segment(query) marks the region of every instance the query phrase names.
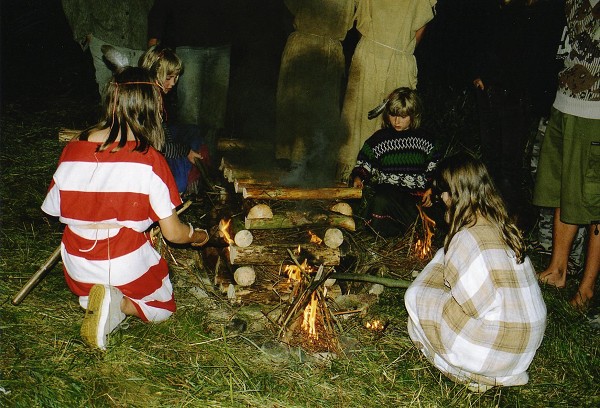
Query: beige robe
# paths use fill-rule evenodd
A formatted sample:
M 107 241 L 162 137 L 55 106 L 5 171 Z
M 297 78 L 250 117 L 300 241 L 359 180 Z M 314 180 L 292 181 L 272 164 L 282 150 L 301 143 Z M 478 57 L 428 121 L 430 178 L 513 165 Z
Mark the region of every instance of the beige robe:
M 409 87 L 415 89 L 417 84 L 417 64 L 413 53 L 416 46 L 416 32 L 427 24 L 433 17 L 433 8 L 437 0 L 359 0 L 356 14 L 357 28 L 362 35 L 353 56 L 342 114 L 342 136 L 345 141 L 340 149 L 337 176 L 345 180 L 354 166 L 358 152 L 365 140 L 381 127 L 381 116 L 369 121 L 367 115 L 368 111 L 379 105 L 386 96 L 398 87 Z
M 276 155 L 277 159 L 289 159 L 295 164 L 310 162 L 311 165 L 321 166 L 326 155 L 331 155 L 332 148 L 336 153 L 339 145 L 332 147 L 332 142 L 339 139 L 339 123 L 342 93 L 341 87 L 345 68 L 345 60 L 341 42 L 352 27 L 355 7 L 355 0 L 285 0 L 286 5 L 294 16 L 294 32 L 289 36 L 282 56 L 276 100 L 277 104 L 276 110 L 277 130 Z M 327 162 L 335 164 L 335 154 Z

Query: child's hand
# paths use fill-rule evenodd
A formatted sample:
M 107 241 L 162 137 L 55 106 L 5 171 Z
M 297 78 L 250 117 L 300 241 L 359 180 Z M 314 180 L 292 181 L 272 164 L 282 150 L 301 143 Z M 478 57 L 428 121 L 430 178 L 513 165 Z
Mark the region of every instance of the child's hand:
M 363 189 L 364 185 L 363 180 L 359 177 L 355 177 L 353 182 L 353 186 L 354 188 L 358 188 Z
M 199 153 L 191 149 L 190 150 L 187 157 L 189 161 L 193 164 L 195 164 L 195 160 L 197 159 L 202 160 L 203 158 L 203 156 Z
M 424 192 L 422 199 L 422 205 L 425 207 L 431 207 L 432 205 L 432 189 L 430 188 Z

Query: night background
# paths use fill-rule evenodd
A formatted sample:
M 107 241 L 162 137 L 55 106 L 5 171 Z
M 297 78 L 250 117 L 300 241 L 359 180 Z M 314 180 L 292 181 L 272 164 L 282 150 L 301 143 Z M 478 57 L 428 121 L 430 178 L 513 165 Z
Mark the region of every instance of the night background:
M 128 327 L 116 332 L 106 353 L 90 350 L 81 340 L 80 329 L 83 313 L 74 295 L 67 289 L 59 262 L 19 306 L 11 305 L 11 300 L 60 243 L 63 225 L 39 209 L 64 144 L 57 140 L 60 128 L 81 129 L 98 121 L 99 97 L 90 55 L 74 41 L 59 0 L 0 0 L 1 61 L 0 195 L 0 406 L 47 407 L 181 407 L 372 407 L 391 406 L 472 407 L 600 407 L 600 346 L 597 329 L 591 326 L 587 317 L 567 304 L 579 282 L 571 275 L 564 290 L 542 287 L 549 314 L 545 337 L 529 370 L 530 382 L 525 386 L 496 388 L 484 394 L 471 393 L 443 376 L 425 360 L 409 339 L 402 289 L 386 289 L 364 315 L 340 319 L 339 329 L 350 341 L 348 354 L 327 362 L 314 360 L 300 350 L 280 350 L 262 309 L 230 304 L 220 291 L 201 298 L 195 290 L 213 286 L 199 283 L 207 274 L 189 249 L 172 249 L 176 260 L 168 257 L 178 306 L 177 315 L 162 324 L 148 325 L 136 319 L 127 320 Z M 471 76 L 472 59 L 481 45 L 478 32 L 485 24 L 474 10 L 484 0 L 439 0 L 436 14 L 416 52 L 419 74 L 418 89 L 425 103 L 424 125 L 437 134 L 445 150 L 479 152 L 479 123 Z M 274 139 L 275 95 L 281 55 L 293 21 L 280 0 L 239 0 L 245 16 L 233 45 L 227 136 L 264 141 Z M 551 105 L 556 91 L 556 74 L 561 65 L 555 55 L 563 24 L 562 0 L 547 0 L 547 15 L 542 24 L 516 36 L 526 44 L 539 44 L 530 55 L 535 64 L 527 67 L 534 91 L 532 130 Z M 362 255 L 393 277 L 412 279 L 407 265 L 410 249 L 403 238 L 372 244 Z M 205 229 L 213 215 L 203 211 L 207 201 L 203 198 L 181 218 Z M 536 229 L 526 236 L 531 259 L 538 271 L 547 265 L 550 256 L 532 249 L 538 233 Z M 348 67 L 359 35 L 352 29 L 343 43 Z M 248 323 L 247 331 L 230 336 L 226 331 L 234 316 Z M 387 324 L 385 332 L 375 333 L 365 329 L 364 321 L 379 318 Z M 350 236 L 354 244 L 364 244 L 359 233 Z M 365 286 L 353 286 L 356 296 Z M 505 61 L 519 67 L 524 61 Z M 257 322 L 262 323 L 261 330 L 253 330 Z

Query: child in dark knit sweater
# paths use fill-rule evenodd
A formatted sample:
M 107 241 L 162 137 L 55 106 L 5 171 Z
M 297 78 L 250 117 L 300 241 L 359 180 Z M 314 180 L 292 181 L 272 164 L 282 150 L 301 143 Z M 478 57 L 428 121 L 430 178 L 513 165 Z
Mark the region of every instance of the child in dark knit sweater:
M 358 155 L 356 164 L 350 177 L 354 187 L 361 188 L 368 186 L 372 188 L 372 194 L 367 194 L 366 218 L 374 231 L 383 236 L 391 236 L 405 233 L 418 216 L 418 203 L 427 208 L 432 206 L 430 180 L 439 157 L 433 139 L 420 127 L 422 107 L 420 99 L 415 90 L 403 87 L 395 90 L 388 96 L 383 112 L 383 127 L 366 140 Z

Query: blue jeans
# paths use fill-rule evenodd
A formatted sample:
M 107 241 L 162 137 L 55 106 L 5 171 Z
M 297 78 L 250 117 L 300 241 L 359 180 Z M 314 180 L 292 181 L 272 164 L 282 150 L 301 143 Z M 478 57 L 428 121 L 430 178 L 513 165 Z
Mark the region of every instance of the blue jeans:
M 183 72 L 179 80 L 177 88 L 178 98 L 178 118 L 180 123 L 195 124 L 216 131 L 224 128 L 230 73 L 230 46 L 199 48 L 191 47 L 177 47 L 176 52 L 183 64 Z

